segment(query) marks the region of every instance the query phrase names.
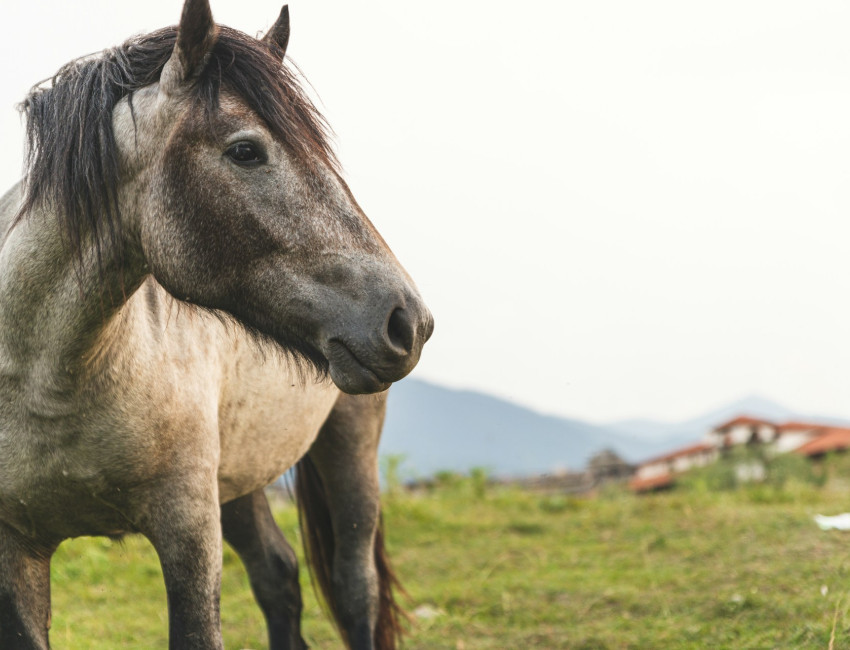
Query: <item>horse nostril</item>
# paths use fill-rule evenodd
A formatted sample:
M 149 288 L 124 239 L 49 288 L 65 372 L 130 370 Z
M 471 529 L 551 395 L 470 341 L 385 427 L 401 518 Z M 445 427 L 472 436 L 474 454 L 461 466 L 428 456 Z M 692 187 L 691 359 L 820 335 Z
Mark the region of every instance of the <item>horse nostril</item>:
M 413 349 L 415 341 L 415 334 L 414 329 L 408 318 L 408 316 L 404 309 L 400 308 L 396 308 L 390 316 L 387 326 L 387 334 L 390 342 L 393 346 L 402 350 L 408 355 Z
M 425 327 L 425 331 L 423 341 L 426 342 L 430 339 L 433 333 L 434 329 L 434 319 L 429 312 Z

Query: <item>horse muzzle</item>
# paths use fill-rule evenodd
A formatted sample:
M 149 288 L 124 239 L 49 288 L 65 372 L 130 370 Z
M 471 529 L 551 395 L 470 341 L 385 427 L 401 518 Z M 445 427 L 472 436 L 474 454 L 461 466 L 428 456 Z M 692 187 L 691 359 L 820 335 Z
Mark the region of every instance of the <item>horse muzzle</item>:
M 402 300 L 392 301 L 389 308 L 370 310 L 373 314 L 383 314 L 381 320 L 370 328 L 340 328 L 344 330 L 329 337 L 321 345 L 322 351 L 328 361 L 330 377 L 341 391 L 351 394 L 375 393 L 386 390 L 391 384 L 409 374 L 418 362 L 424 345 L 433 333 L 434 319 L 418 295 L 409 294 Z

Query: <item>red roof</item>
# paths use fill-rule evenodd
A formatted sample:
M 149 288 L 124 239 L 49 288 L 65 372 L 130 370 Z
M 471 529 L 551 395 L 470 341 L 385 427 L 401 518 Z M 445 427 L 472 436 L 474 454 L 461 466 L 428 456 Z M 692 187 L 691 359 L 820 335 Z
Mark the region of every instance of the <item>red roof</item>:
M 645 492 L 662 488 L 667 487 L 673 484 L 675 480 L 671 474 L 664 474 L 648 478 L 633 478 L 629 483 L 630 489 L 636 492 Z
M 715 448 L 713 445 L 705 443 L 698 443 L 693 445 L 670 452 L 667 454 L 657 457 L 651 459 L 642 463 L 641 466 L 644 466 L 661 462 L 670 461 L 678 458 L 697 454 L 704 451 L 708 451 Z
M 827 453 L 833 451 L 844 450 L 850 448 L 850 429 L 833 427 L 823 429 L 824 433 L 794 450 L 796 453 L 807 456 L 815 456 Z
M 767 420 L 755 418 L 747 416 L 739 416 L 714 428 L 714 431 L 721 431 L 739 425 L 765 425 L 776 426 L 773 422 Z
M 799 431 L 808 431 L 824 429 L 824 425 L 795 421 L 785 422 L 778 426 L 779 432 L 792 430 Z

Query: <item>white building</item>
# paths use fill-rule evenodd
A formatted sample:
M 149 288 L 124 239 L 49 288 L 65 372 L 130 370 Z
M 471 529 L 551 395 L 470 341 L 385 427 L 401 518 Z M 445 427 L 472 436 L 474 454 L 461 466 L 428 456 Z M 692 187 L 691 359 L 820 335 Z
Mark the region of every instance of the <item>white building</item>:
M 641 464 L 630 482 L 631 489 L 638 492 L 653 490 L 672 485 L 676 475 L 697 467 L 702 467 L 717 461 L 720 452 L 713 444 L 699 443 L 694 445 L 671 452 L 665 455 L 652 459 Z
M 746 416 L 740 416 L 718 426 L 706 434 L 702 443 L 689 446 L 649 460 L 640 465 L 630 483 L 630 487 L 638 493 L 671 486 L 677 475 L 697 467 L 702 467 L 717 461 L 723 452 L 737 446 L 752 445 L 763 445 L 769 451 L 776 454 L 794 451 L 807 456 L 816 456 L 831 452 L 850 449 L 850 429 L 799 422 L 790 422 L 778 424 L 762 419 Z M 743 465 L 738 470 L 744 473 L 739 478 L 743 480 L 759 480 L 764 478 L 764 465 L 756 471 L 755 466 Z
M 706 434 L 705 442 L 716 447 L 730 447 L 745 444 L 768 444 L 773 442 L 777 439 L 779 432 L 779 426 L 769 421 L 745 416 L 741 416 L 720 425 Z
M 779 426 L 779 437 L 775 444 L 774 448 L 777 453 L 786 453 L 797 449 L 810 442 L 821 435 L 824 431 L 823 427 L 809 423 L 793 422 L 789 422 Z

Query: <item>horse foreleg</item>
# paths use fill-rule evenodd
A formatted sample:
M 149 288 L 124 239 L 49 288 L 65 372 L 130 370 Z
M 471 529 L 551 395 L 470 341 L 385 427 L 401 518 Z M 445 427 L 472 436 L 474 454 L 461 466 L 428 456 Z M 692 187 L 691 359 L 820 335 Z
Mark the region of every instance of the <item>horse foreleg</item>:
M 298 576 L 298 565 L 296 554 L 286 540 L 273 518 L 264 490 L 258 490 L 221 506 L 222 529 L 224 537 L 240 557 L 248 573 L 255 597 L 263 612 L 267 622 L 270 650 L 300 650 L 308 648 L 300 633 L 300 620 L 302 605 Z
M 45 649 L 49 647 L 48 632 L 50 624 L 50 558 L 56 545 L 46 546 L 37 545 L 25 539 L 13 529 L 0 525 L 0 648 L 8 648 L 16 650 Z
M 395 647 L 401 632 L 399 617 L 401 611 L 393 599 L 392 587 L 397 584 L 384 553 L 380 522 L 380 495 L 377 461 L 377 451 L 386 405 L 386 393 L 378 395 L 356 396 L 341 394 L 306 459 L 299 464 L 298 488 L 300 506 L 305 515 L 312 565 L 348 645 L 355 650 L 387 650 Z
M 220 625 L 220 588 L 222 557 L 220 510 L 213 476 L 212 487 L 198 491 L 197 486 L 186 486 L 176 479 L 170 482 L 167 490 L 151 492 L 153 499 L 148 505 L 148 515 L 140 526 L 157 551 L 162 569 L 166 588 L 169 618 L 169 650 L 214 650 L 223 648 Z

